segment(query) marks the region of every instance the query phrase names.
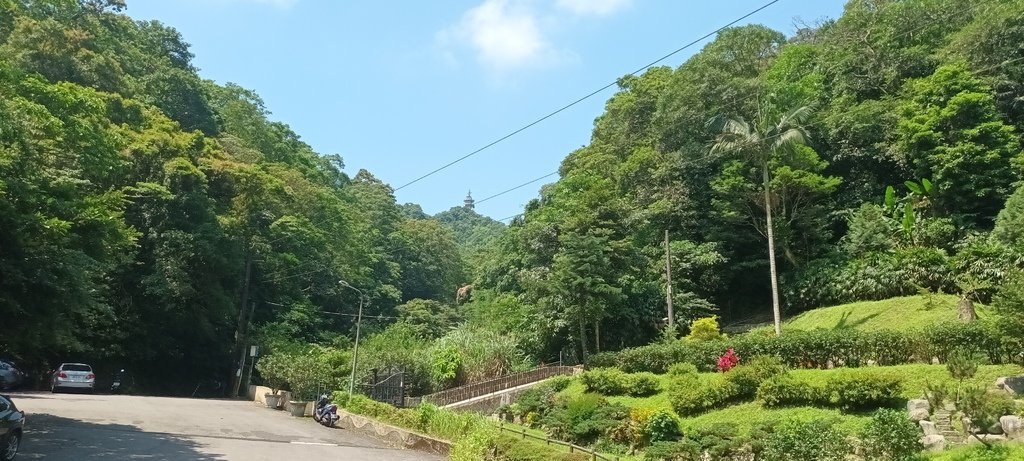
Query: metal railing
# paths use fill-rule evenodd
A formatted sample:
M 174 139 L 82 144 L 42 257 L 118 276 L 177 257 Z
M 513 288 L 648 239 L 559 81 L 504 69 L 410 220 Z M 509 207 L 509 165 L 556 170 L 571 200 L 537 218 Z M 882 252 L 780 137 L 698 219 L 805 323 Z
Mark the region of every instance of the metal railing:
M 595 451 L 581 446 L 551 438 L 546 436 L 542 437 L 528 433 L 525 429 L 518 429 L 514 427 L 506 427 L 503 422 L 499 422 L 498 428 L 500 432 L 507 432 L 518 435 L 523 439 L 529 438 L 534 440 L 543 441 L 547 445 L 554 445 L 567 447 L 570 453 L 578 452 L 590 455 L 592 461 L 602 460 L 605 461 L 619 461 L 619 457 L 610 458 Z
M 488 380 L 449 389 L 420 397 L 421 401 L 429 402 L 435 405 L 443 406 L 512 388 L 560 375 L 572 375 L 576 367 L 557 365 L 541 367 Z

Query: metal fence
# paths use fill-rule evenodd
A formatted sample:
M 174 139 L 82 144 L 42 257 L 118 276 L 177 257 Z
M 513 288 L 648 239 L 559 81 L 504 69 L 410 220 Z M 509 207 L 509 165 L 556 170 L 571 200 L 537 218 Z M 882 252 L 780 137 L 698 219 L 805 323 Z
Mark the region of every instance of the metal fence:
M 383 379 L 379 379 L 377 370 L 374 370 L 371 383 L 364 385 L 367 395 L 372 399 L 381 402 L 387 403 L 400 408 L 405 406 L 406 402 L 406 389 L 403 371 L 395 372 Z
M 457 402 L 468 400 L 477 397 L 527 384 L 560 375 L 570 375 L 574 373 L 575 367 L 558 365 L 541 367 L 526 371 L 466 385 L 422 396 L 420 400 L 442 406 Z
M 587 448 L 570 443 L 550 438 L 546 436 L 542 437 L 528 433 L 525 429 L 521 429 L 513 427 L 506 427 L 503 422 L 499 422 L 499 432 L 507 432 L 515 434 L 524 439 L 529 438 L 536 440 L 545 442 L 546 445 L 555 445 L 567 447 L 570 453 L 579 452 L 589 455 L 592 461 L 602 460 L 605 461 L 619 461 L 618 457 L 610 458 L 595 451 Z

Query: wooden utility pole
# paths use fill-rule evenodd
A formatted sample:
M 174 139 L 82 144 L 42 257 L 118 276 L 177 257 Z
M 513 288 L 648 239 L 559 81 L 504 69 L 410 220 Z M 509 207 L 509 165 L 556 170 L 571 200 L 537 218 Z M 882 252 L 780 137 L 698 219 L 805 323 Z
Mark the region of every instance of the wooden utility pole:
M 239 390 L 241 379 L 241 374 L 244 368 L 246 348 L 245 345 L 246 328 L 247 324 L 246 307 L 249 302 L 249 294 L 252 265 L 252 249 L 250 248 L 246 253 L 245 266 L 238 322 L 236 327 L 235 340 L 235 352 L 239 354 L 240 358 L 237 364 L 233 365 L 231 383 L 229 388 L 230 398 L 237 397 Z
M 674 328 L 674 315 L 673 302 L 672 287 L 671 264 L 671 257 L 669 237 L 669 232 L 666 228 L 665 233 L 666 271 L 667 281 L 666 298 L 667 306 L 668 324 L 669 328 Z

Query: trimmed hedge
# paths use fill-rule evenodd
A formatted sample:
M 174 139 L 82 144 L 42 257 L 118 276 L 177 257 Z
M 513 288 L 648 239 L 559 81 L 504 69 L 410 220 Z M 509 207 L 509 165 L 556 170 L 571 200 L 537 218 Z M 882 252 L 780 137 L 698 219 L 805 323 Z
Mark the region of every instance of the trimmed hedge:
M 668 391 L 668 397 L 674 411 L 681 416 L 693 416 L 715 408 L 723 406 L 739 397 L 739 388 L 731 382 L 725 379 L 723 374 L 682 374 L 671 379 Z
M 763 406 L 771 408 L 775 407 L 812 405 L 822 394 L 821 390 L 806 382 L 800 380 L 789 374 L 781 374 L 768 379 L 759 386 L 756 393 L 756 398 Z
M 824 384 L 803 381 L 790 374 L 780 374 L 764 381 L 757 389 L 757 399 L 764 407 L 797 406 L 837 407 L 845 411 L 854 411 L 880 407 L 897 407 L 901 399 L 903 383 L 899 378 L 883 374 L 848 373 L 843 372 L 830 376 Z
M 992 364 L 1011 363 L 1014 359 L 1014 351 L 1011 345 L 1005 343 L 995 325 L 982 320 L 969 323 L 952 322 L 933 325 L 918 331 L 889 331 L 867 332 L 852 329 L 840 330 L 789 331 L 778 337 L 761 333 L 749 333 L 722 340 L 699 342 L 681 340 L 670 343 L 660 343 L 596 355 L 589 365 L 613 366 L 630 373 L 641 372 L 666 373 L 674 363 L 691 363 L 702 371 L 715 371 L 718 359 L 727 348 L 732 347 L 741 358 L 760 356 L 775 356 L 790 368 L 858 367 L 872 361 L 879 365 L 895 365 L 913 363 L 930 363 L 934 356 L 944 362 L 953 350 L 966 350 L 985 355 Z
M 580 380 L 588 392 L 595 392 L 606 396 L 625 395 L 640 397 L 656 394 L 660 389 L 660 382 L 657 376 L 649 372 L 632 373 L 628 374 L 617 368 L 595 368 L 582 373 Z

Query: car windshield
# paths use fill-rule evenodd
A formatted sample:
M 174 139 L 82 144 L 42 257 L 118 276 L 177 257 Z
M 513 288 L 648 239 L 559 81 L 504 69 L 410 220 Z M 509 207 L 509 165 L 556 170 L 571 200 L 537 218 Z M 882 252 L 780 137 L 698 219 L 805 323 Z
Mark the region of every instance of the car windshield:
M 66 364 L 62 366 L 62 371 L 71 371 L 88 372 L 92 371 L 90 366 L 81 364 Z

